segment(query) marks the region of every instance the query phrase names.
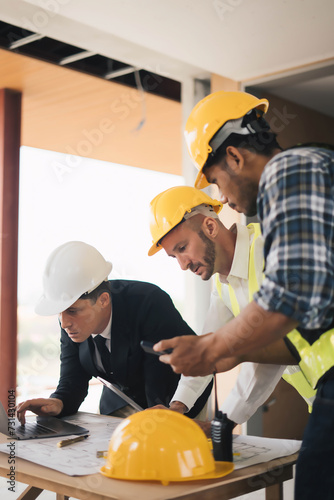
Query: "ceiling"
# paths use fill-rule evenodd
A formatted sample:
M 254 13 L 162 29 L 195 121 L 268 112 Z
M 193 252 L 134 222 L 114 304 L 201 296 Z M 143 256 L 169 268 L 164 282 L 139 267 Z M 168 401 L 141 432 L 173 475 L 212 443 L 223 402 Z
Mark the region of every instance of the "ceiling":
M 172 82 L 183 82 L 195 78 L 207 78 L 213 73 L 240 82 L 244 86 L 270 90 L 271 93 L 319 110 L 319 105 L 323 113 L 334 116 L 334 48 L 333 25 L 334 4 L 333 0 L 277 0 L 270 2 L 266 0 L 143 0 L 97 0 L 93 3 L 88 0 L 0 0 L 0 20 L 29 31 L 118 62 L 122 67 L 129 66 L 168 78 Z
M 7 22 L 121 61 L 178 79 L 188 76 L 199 76 L 204 73 L 216 73 L 238 81 L 243 81 L 269 74 L 280 72 L 334 58 L 333 23 L 334 5 L 332 0 L 295 0 L 291 2 L 284 0 L 209 0 L 106 0 L 49 0 L 0 0 L 1 19 Z
M 285 100 L 293 102 L 314 110 L 329 116 L 334 117 L 334 64 L 324 64 L 313 68 L 312 70 L 308 70 L 291 75 L 275 78 L 245 87 L 251 92 L 256 95 L 263 92 L 283 98 Z
M 20 54 L 68 68 L 109 81 L 115 82 L 136 88 L 142 88 L 146 92 L 180 101 L 181 87 L 180 82 L 144 69 L 135 67 L 128 64 L 94 52 L 85 50 L 65 42 L 47 37 L 35 32 L 7 23 L 0 21 L 0 47 L 13 53 Z
M 78 165 L 77 156 L 118 163 L 165 172 L 180 174 L 182 167 L 181 151 L 182 145 L 181 126 L 181 104 L 175 100 L 168 99 L 149 93 L 138 92 L 136 89 L 42 61 L 0 49 L 0 67 L 7 70 L 0 72 L 0 87 L 18 91 L 22 94 L 21 145 L 64 153 L 62 164 L 56 161 L 52 168 L 57 178 L 65 178 L 70 173 L 75 172 Z

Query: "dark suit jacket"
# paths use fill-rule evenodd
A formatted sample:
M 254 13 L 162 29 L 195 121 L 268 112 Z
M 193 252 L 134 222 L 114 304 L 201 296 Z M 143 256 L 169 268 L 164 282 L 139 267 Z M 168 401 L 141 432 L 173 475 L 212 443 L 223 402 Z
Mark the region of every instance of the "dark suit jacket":
M 61 362 L 60 377 L 57 389 L 51 396 L 63 400 L 64 406 L 61 416 L 69 415 L 76 412 L 87 394 L 89 380 L 94 376 L 100 376 L 114 383 L 141 406 L 145 408 L 159 404 L 163 404 L 167 406 L 176 389 L 180 376 L 174 373 L 170 367 L 160 362 L 158 356 L 145 353 L 140 346 L 140 340 L 147 340 L 155 343 L 162 339 L 170 338 L 180 335 L 195 335 L 175 308 L 169 295 L 156 286 L 145 282 L 122 280 L 110 280 L 112 303 L 111 354 L 112 374 L 107 376 L 104 372 L 99 371 L 93 360 L 94 345 L 91 337 L 81 343 L 75 343 L 68 336 L 65 331 L 61 329 Z M 109 414 L 127 404 L 121 398 L 104 386 L 100 402 L 100 410 L 102 414 Z M 188 415 L 194 417 L 202 409 L 211 391 L 211 382 Z

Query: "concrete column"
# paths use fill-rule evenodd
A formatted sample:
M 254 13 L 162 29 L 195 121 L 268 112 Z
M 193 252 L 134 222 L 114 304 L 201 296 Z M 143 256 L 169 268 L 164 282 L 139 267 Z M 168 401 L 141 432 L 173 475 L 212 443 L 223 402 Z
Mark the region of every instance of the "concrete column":
M 209 305 L 211 289 L 211 280 L 203 282 L 199 277 L 188 271 L 186 273 L 186 301 L 183 316 L 185 320 L 194 330 L 198 334 L 202 332 L 202 328 Z M 185 124 L 188 117 L 196 103 L 204 97 L 210 92 L 210 83 L 204 80 L 197 80 L 190 79 L 182 83 L 182 136 L 184 130 Z M 197 171 L 191 160 L 187 150 L 185 141 L 182 137 L 183 174 L 186 185 L 194 186 Z
M 16 391 L 17 338 L 17 265 L 18 243 L 18 209 L 19 187 L 19 162 L 21 115 L 21 94 L 17 91 L 6 89 L 0 89 L 0 218 L 1 230 L 0 253 L 0 370 L 1 377 L 0 388 L 0 399 L 6 409 L 8 406 L 8 391 Z

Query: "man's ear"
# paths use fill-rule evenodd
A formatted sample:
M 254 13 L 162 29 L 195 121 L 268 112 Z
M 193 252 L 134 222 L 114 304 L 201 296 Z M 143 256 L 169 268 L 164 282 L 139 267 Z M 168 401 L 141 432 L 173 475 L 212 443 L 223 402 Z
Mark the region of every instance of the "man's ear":
M 103 292 L 98 298 L 98 300 L 102 308 L 104 308 L 108 306 L 110 302 L 110 296 L 108 292 Z
M 218 233 L 219 229 L 217 221 L 217 219 L 210 217 L 205 217 L 202 223 L 202 229 L 204 233 L 207 237 L 211 239 L 215 239 Z
M 233 146 L 228 146 L 226 149 L 226 157 L 225 157 L 227 164 L 231 171 L 232 171 L 237 174 L 240 173 L 244 166 L 245 160 L 243 155 L 241 151 L 237 148 Z

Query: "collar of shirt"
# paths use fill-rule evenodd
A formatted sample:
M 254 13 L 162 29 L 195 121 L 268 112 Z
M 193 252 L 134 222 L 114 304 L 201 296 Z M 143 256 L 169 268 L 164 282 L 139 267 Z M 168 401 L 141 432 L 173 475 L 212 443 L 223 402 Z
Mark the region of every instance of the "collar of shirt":
M 99 335 L 100 335 L 106 339 L 106 345 L 109 351 L 111 351 L 111 330 L 112 312 L 109 319 L 109 321 L 106 327 Z M 97 334 L 91 334 L 91 336 L 93 339 L 95 338 Z
M 228 275 L 219 275 L 220 282 L 228 284 L 233 278 L 248 280 L 249 257 L 250 253 L 250 235 L 247 226 L 238 223 L 233 225 L 230 229 L 233 232 L 237 234 L 235 249 L 232 264 L 230 271 Z

